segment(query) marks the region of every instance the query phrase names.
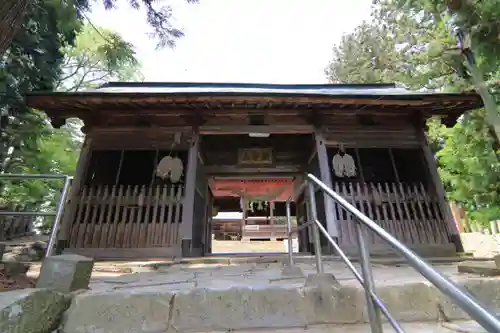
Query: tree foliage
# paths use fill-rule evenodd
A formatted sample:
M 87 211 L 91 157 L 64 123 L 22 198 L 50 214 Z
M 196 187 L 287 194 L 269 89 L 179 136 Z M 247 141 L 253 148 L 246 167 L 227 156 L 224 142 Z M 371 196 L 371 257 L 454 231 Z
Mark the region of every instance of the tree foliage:
M 95 88 L 104 83 L 110 81 L 142 81 L 143 79 L 140 69 L 140 64 L 136 58 L 133 46 L 116 33 L 102 28 L 95 28 L 90 25 L 86 25 L 77 37 L 74 46 L 66 46 L 63 50 L 65 57 L 61 67 L 62 75 L 56 80 L 55 89 L 62 91 L 77 91 L 85 89 Z
M 128 3 L 129 6 L 137 10 L 144 9 L 146 14 L 146 20 L 153 31 L 149 35 L 158 39 L 158 48 L 167 47 L 174 47 L 177 39 L 184 36 L 183 32 L 171 24 L 172 14 L 172 6 L 164 5 L 157 6 L 159 1 L 151 0 L 71 0 L 67 1 L 55 0 L 46 0 L 46 5 L 52 7 L 60 6 L 68 9 L 61 18 L 64 20 L 66 18 L 71 19 L 76 18 L 81 21 L 91 9 L 94 6 L 100 5 L 109 10 L 116 8 L 120 3 Z M 39 0 L 4 0 L 0 7 L 0 57 L 6 51 L 22 23 L 25 15 L 33 9 L 33 3 L 40 4 Z M 189 3 L 197 3 L 199 0 L 185 0 Z
M 457 26 L 470 33 L 473 51 L 477 54 L 478 63 L 492 92 L 497 92 L 500 79 L 500 55 L 498 35 L 494 33 L 498 27 L 500 11 L 499 0 L 471 1 L 450 1 L 446 4 L 437 0 L 375 0 L 372 23 L 364 23 L 352 33 L 344 36 L 339 44 L 334 47 L 332 60 L 326 69 L 326 75 L 331 83 L 357 83 L 394 82 L 404 87 L 417 90 L 457 92 L 473 90 L 463 57 L 456 49 L 456 41 L 450 27 Z M 500 152 L 491 133 L 484 110 L 476 110 L 462 117 L 456 126 L 447 129 L 436 118 L 429 122 L 428 136 L 439 157 L 439 170 L 450 198 L 463 206 L 474 219 L 483 222 L 500 218 Z
M 116 33 L 84 24 L 77 8 L 68 1 L 64 7 L 60 1 L 37 0 L 32 2 L 23 19 L 22 26 L 1 58 L 0 75 L 0 109 L 2 113 L 1 124 L 0 173 L 59 174 L 73 175 L 75 169 L 83 136 L 79 128 L 81 124 L 77 119 L 60 129 L 54 129 L 44 113 L 26 107 L 23 97 L 27 92 L 45 90 L 59 90 L 74 91 L 91 88 L 110 80 L 133 80 L 141 78 L 140 65 L 136 58 L 133 47 Z M 53 210 L 62 184 L 58 181 L 31 180 L 29 181 L 0 183 L 0 204 L 19 205 L 31 210 Z

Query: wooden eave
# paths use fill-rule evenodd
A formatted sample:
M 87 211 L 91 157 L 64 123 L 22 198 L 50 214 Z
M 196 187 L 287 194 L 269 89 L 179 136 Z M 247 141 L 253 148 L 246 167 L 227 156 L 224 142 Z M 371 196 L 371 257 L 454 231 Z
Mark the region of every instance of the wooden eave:
M 342 95 L 282 93 L 235 93 L 231 92 L 189 93 L 126 93 L 95 92 L 63 93 L 32 93 L 26 96 L 28 106 L 44 111 L 52 118 L 64 119 L 74 117 L 85 119 L 108 117 L 115 115 L 126 114 L 139 116 L 144 115 L 176 116 L 180 115 L 215 116 L 219 114 L 270 112 L 292 115 L 297 114 L 306 114 L 313 110 L 328 114 L 337 113 L 359 113 L 396 112 L 410 113 L 414 111 L 420 111 L 425 118 L 435 115 L 441 115 L 455 121 L 462 113 L 482 107 L 482 101 L 480 96 L 474 93 L 452 94 L 414 94 L 366 95 L 352 94 Z

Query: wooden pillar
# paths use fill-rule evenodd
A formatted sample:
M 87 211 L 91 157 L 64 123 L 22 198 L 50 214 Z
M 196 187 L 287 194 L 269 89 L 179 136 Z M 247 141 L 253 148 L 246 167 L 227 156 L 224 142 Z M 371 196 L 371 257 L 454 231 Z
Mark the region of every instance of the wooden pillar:
M 434 189 L 439 201 L 439 205 L 441 209 L 444 218 L 448 226 L 448 230 L 450 231 L 450 240 L 455 246 L 457 252 L 464 252 L 462 241 L 449 204 L 446 197 L 446 193 L 441 179 L 438 173 L 438 167 L 433 153 L 427 141 L 424 131 L 423 123 L 418 121 L 416 130 L 418 139 L 422 148 L 425 160 Z
M 310 225 L 307 228 L 307 232 L 308 236 L 307 240 L 308 242 L 307 247 L 307 251 L 312 254 L 315 254 L 314 240 L 312 234 L 313 236 L 313 227 L 314 226 Z M 305 206 L 306 212 L 306 221 L 312 221 L 312 214 L 310 205 L 310 201 L 308 197 L 308 195 L 304 194 Z
M 206 222 L 205 220 L 206 226 L 206 234 L 205 249 L 204 256 L 209 255 L 212 253 L 212 234 L 213 230 L 212 228 L 213 208 L 214 202 L 212 193 L 209 186 L 207 186 L 207 202 Z
M 181 253 L 182 257 L 188 257 L 192 255 L 192 241 L 193 235 L 194 213 L 194 207 L 196 191 L 196 179 L 199 160 L 198 157 L 200 141 L 198 133 L 195 133 L 189 149 L 185 182 L 185 192 L 183 201 L 182 222 L 180 230 L 181 248 Z
M 91 156 L 91 138 L 87 135 L 84 140 L 78 162 L 77 163 L 75 175 L 71 187 L 71 191 L 68 198 L 58 236 L 58 241 L 56 245 L 56 254 L 61 254 L 65 248 L 69 246 L 69 238 L 70 226 L 73 222 L 74 224 L 77 201 L 78 196 L 84 183 L 87 167 L 89 164 Z
M 321 179 L 328 187 L 332 188 L 332 181 L 327 152 L 325 144 L 325 140 L 323 134 L 320 130 L 315 130 L 315 136 L 316 148 L 319 165 Z M 334 213 L 335 211 L 333 199 L 326 195 L 323 195 L 324 202 L 325 208 L 326 224 L 328 233 L 337 241 L 339 237 L 339 229 L 335 217 Z
M 240 227 L 241 237 L 243 240 L 243 234 L 244 236 L 246 222 L 247 212 L 247 208 L 248 202 L 246 199 L 242 198 L 240 199 L 242 211 L 241 228 Z
M 274 211 L 275 205 L 274 201 L 272 201 L 270 202 L 269 203 L 270 212 L 269 217 L 269 223 L 271 230 L 271 236 L 270 234 L 271 240 L 275 240 L 274 218 Z

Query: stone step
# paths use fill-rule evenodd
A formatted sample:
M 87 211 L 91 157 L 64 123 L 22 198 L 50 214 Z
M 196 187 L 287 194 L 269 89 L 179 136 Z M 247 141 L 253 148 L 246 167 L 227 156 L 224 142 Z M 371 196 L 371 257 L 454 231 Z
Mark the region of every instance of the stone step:
M 363 329 L 368 323 L 364 290 L 341 263 L 333 261 L 324 263 L 325 274 L 317 274 L 315 263 L 298 263 L 293 268 L 276 263 L 246 264 L 230 266 L 180 265 L 160 267 L 153 272 L 126 274 L 120 276 L 93 278 L 88 285 L 92 264 L 91 260 L 73 255 L 52 257 L 45 262 L 42 276 L 36 286 L 59 290 L 66 294 L 40 292 L 40 289 L 27 290 L 20 294 L 0 293 L 0 309 L 3 314 L 0 318 L 0 332 L 10 332 L 2 329 L 25 323 L 37 324 L 30 320 L 30 311 L 53 308 L 52 302 L 56 302 L 55 308 L 61 309 L 50 321 L 51 325 L 62 319 L 61 333 L 150 333 L 245 330 L 264 329 L 308 328 L 317 325 L 332 325 L 343 328 Z M 378 294 L 396 320 L 406 324 L 443 322 L 469 319 L 467 315 L 413 270 L 406 266 L 390 266 L 373 264 L 372 268 Z M 457 273 L 457 265 L 436 265 L 435 268 L 469 291 L 492 311 L 500 311 L 500 278 L 486 278 Z
M 196 287 L 194 280 L 172 281 L 165 275 L 160 281 L 152 278 L 148 281 L 117 284 L 111 288 L 103 289 L 97 288 L 74 296 L 71 305 L 65 314 L 64 333 L 80 333 L 103 332 L 111 333 L 132 332 L 167 332 L 233 330 L 304 327 L 320 324 L 347 325 L 368 323 L 364 292 L 361 287 L 336 283 L 329 275 L 311 276 L 305 279 L 305 284 L 301 278 L 281 279 L 269 284 L 248 283 L 249 286 L 231 286 L 233 280 L 220 281 L 217 287 L 204 288 Z M 452 321 L 468 319 L 467 315 L 460 310 L 430 284 L 419 282 L 379 286 L 377 292 L 397 321 L 408 323 L 435 322 L 439 319 L 445 318 Z M 490 307 L 499 310 L 500 283 L 499 279 L 475 279 L 466 281 L 464 286 Z
M 406 333 L 487 333 L 483 328 L 479 327 L 477 323 L 468 321 L 458 321 L 460 322 L 448 323 L 427 322 L 417 323 L 405 323 L 401 325 Z M 237 331 L 243 333 L 318 333 L 368 333 L 372 331 L 369 324 L 358 324 L 356 325 L 315 325 L 305 328 L 268 329 L 248 330 L 243 330 Z M 388 324 L 383 324 L 383 333 L 392 333 L 396 331 Z M 212 331 L 209 333 L 226 333 L 226 331 Z
M 132 308 L 124 312 L 122 307 L 111 308 L 110 302 L 106 308 L 102 308 L 102 301 L 95 305 L 104 312 L 98 317 L 86 317 L 82 320 L 90 320 L 81 325 L 75 326 L 75 319 L 63 320 L 63 325 L 57 329 L 58 324 L 64 316 L 64 312 L 68 305 L 69 297 L 57 292 L 38 289 L 27 289 L 0 293 L 0 332 L 36 332 L 43 333 L 58 332 L 62 333 L 75 332 L 83 333 L 110 332 L 139 333 L 168 333 L 180 332 L 173 317 L 175 313 L 171 310 L 165 313 L 160 298 L 156 300 L 160 306 L 151 306 L 155 304 L 142 303 L 144 307 Z M 308 325 L 288 327 L 286 322 L 282 322 L 278 328 L 276 323 L 256 328 L 244 329 L 239 329 L 240 332 L 257 333 L 273 332 L 278 333 L 300 333 L 306 331 L 310 333 L 358 333 L 371 331 L 369 324 L 342 324 Z M 405 322 L 400 324 L 407 333 L 454 333 L 483 333 L 487 332 L 476 323 L 471 321 L 437 322 L 429 321 L 425 322 Z M 221 329 L 219 324 L 215 329 L 200 328 L 194 327 L 186 331 L 194 332 L 214 332 L 228 333 L 228 328 Z M 383 327 L 384 333 L 395 332 L 389 324 L 385 323 Z M 171 298 L 164 301 L 172 304 L 175 299 Z M 107 324 L 103 324 L 106 318 L 110 320 Z M 286 318 L 274 318 L 278 320 L 286 320 Z M 230 315 L 232 309 L 227 309 Z M 148 313 L 145 317 L 140 315 Z M 139 313 L 133 312 L 139 309 Z M 200 313 L 201 317 L 206 313 Z M 227 319 L 227 315 L 221 319 Z

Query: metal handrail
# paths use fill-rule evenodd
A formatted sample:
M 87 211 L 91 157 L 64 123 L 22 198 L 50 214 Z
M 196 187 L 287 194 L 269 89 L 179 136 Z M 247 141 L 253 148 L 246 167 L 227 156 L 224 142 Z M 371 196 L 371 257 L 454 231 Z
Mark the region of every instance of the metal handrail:
M 386 317 L 396 332 L 405 332 L 390 314 L 385 306 L 375 292 L 370 262 L 370 255 L 364 239 L 362 224 L 373 232 L 386 242 L 416 270 L 478 323 L 488 332 L 500 332 L 500 321 L 469 293 L 438 272 L 430 265 L 384 229 L 352 205 L 312 174 L 307 174 L 307 179 L 309 190 L 309 198 L 311 218 L 307 224 L 312 225 L 316 259 L 318 273 L 322 273 L 321 252 L 318 230 L 323 234 L 365 289 L 370 324 L 373 333 L 381 333 L 382 329 L 379 310 Z M 314 195 L 315 185 L 331 198 L 337 201 L 342 207 L 355 216 L 355 229 L 360 252 L 361 276 L 354 266 L 317 218 L 315 199 Z M 290 261 L 292 254 L 289 254 L 289 265 L 293 265 L 293 257 Z M 290 243 L 292 233 L 290 231 L 288 238 Z M 293 251 L 289 245 L 289 253 Z M 288 200 L 287 206 L 291 205 Z
M 64 182 L 60 197 L 57 204 L 56 211 L 50 212 L 17 212 L 1 211 L 0 216 L 42 216 L 40 217 L 54 216 L 54 221 L 52 227 L 50 236 L 45 255 L 45 257 L 51 256 L 54 251 L 55 246 L 59 229 L 59 225 L 63 215 L 64 207 L 69 191 L 71 182 L 73 177 L 65 175 L 37 174 L 0 174 L 0 179 L 15 180 L 32 180 L 36 179 L 51 180 L 63 180 Z

